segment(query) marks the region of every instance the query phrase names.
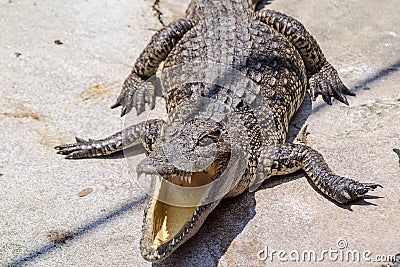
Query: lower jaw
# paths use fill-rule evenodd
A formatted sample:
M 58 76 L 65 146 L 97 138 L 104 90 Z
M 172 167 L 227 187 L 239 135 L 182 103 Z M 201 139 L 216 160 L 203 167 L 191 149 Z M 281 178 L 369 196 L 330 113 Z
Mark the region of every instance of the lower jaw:
M 198 207 L 177 207 L 160 202 L 152 198 L 150 200 L 148 213 L 145 219 L 143 230 L 143 235 L 141 241 L 141 254 L 147 261 L 154 262 L 159 262 L 170 256 L 170 254 L 192 237 L 199 229 L 207 217 L 213 210 L 219 204 L 220 200 Z M 161 222 L 161 228 L 157 231 L 154 227 L 158 217 L 159 222 L 162 216 L 157 216 L 152 208 L 154 207 L 163 208 L 171 212 L 171 210 L 181 215 L 186 214 L 190 219 L 184 223 L 182 228 L 178 229 L 177 233 L 172 236 L 172 228 L 169 229 L 171 235 L 164 239 L 161 238 L 167 236 L 163 234 L 163 227 L 164 221 Z M 146 225 L 151 225 L 148 223 L 152 221 L 151 228 L 146 228 Z M 192 213 L 188 212 L 193 209 Z M 182 219 L 182 216 L 178 217 Z M 170 224 L 167 221 L 166 224 Z
M 149 201 L 148 208 L 144 222 L 143 233 L 141 244 L 142 254 L 145 259 L 151 261 L 157 261 L 169 254 L 193 235 L 197 230 L 208 215 L 216 205 L 208 204 L 202 206 L 202 201 L 207 194 L 207 190 L 198 190 L 204 185 L 210 184 L 214 180 L 212 176 L 205 173 L 193 173 L 190 178 L 186 176 L 182 177 L 176 176 L 168 177 L 168 180 L 158 178 L 152 180 L 153 197 Z M 206 210 L 204 219 L 199 215 Z M 206 207 L 213 206 L 208 213 Z M 189 202 L 192 205 L 181 205 L 176 203 L 184 204 Z M 179 181 L 180 185 L 176 185 Z
M 147 260 L 153 262 L 161 261 L 167 257 L 182 244 L 192 235 L 191 231 L 196 222 L 197 207 L 180 207 L 167 204 L 152 198 L 149 201 L 147 213 L 144 222 L 141 244 L 141 252 L 143 257 Z

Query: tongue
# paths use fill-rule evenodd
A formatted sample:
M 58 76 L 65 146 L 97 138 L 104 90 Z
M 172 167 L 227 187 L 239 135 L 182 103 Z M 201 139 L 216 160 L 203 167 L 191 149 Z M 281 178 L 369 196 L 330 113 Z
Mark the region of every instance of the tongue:
M 178 207 L 170 205 L 157 201 L 155 205 L 154 211 L 153 234 L 153 245 L 161 245 L 167 242 L 177 235 L 181 229 L 185 226 L 187 222 L 190 222 L 196 207 Z

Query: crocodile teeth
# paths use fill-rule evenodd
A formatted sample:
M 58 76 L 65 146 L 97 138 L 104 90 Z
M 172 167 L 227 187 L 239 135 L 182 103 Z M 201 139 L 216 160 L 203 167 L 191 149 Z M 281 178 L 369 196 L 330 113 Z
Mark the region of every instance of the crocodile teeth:
M 192 178 L 190 174 L 188 175 L 184 175 L 180 176 L 180 180 L 183 182 L 189 183 L 190 184 L 192 180 Z

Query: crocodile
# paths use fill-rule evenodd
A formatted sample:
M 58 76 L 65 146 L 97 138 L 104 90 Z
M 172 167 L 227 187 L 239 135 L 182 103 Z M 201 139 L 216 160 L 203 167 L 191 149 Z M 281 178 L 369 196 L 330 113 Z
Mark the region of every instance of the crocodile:
M 109 137 L 97 140 L 77 138 L 75 143 L 60 145 L 55 148 L 68 159 L 76 159 L 108 155 L 132 146 L 142 144 L 147 151 L 147 157 L 136 166 L 137 176 L 151 179 L 150 194 L 144 213 L 144 220 L 140 245 L 141 254 L 146 260 L 154 262 L 162 261 L 197 232 L 207 217 L 223 198 L 234 197 L 248 190 L 255 190 L 265 180 L 272 176 L 287 174 L 302 169 L 320 192 L 338 204 L 344 204 L 354 200 L 381 186 L 376 183 L 365 183 L 335 174 L 329 167 L 320 153 L 305 144 L 285 142 L 290 120 L 305 98 L 307 90 L 314 101 L 320 95 L 327 104 L 332 105 L 332 97 L 348 106 L 347 96 L 355 96 L 343 83 L 334 67 L 328 62 L 315 39 L 298 20 L 279 12 L 268 9 L 256 0 L 192 0 L 184 16 L 164 27 L 153 35 L 150 41 L 138 58 L 130 74 L 123 84 L 121 92 L 112 108 L 121 107 L 121 117 L 135 108 L 138 115 L 148 109 L 154 109 L 156 102 L 157 83 L 145 82 L 161 69 L 162 95 L 165 99 L 168 116 L 167 120 L 151 119 L 133 125 Z

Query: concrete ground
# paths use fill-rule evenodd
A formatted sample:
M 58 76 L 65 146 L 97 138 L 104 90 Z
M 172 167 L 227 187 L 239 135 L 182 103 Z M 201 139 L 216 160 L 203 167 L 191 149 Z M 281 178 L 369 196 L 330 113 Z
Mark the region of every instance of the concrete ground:
M 0 0 L 0 130 L 0 266 L 150 266 L 139 254 L 139 244 L 145 195 L 135 183 L 123 158 L 118 157 L 72 161 L 55 154 L 54 145 L 73 141 L 73 136 L 100 138 L 118 131 L 122 124 L 118 110 L 109 109 L 119 92 L 122 81 L 129 73 L 132 65 L 154 31 L 161 27 L 156 10 L 163 13 L 162 20 L 166 22 L 181 15 L 186 1 L 161 0 L 158 6 L 149 0 L 122 1 L 62 1 Z M 347 206 L 338 206 L 321 195 L 311 187 L 303 173 L 270 179 L 260 190 L 224 202 L 215 210 L 197 235 L 160 266 L 265 266 L 279 266 L 286 258 L 288 266 L 307 266 L 311 264 L 294 258 L 306 251 L 314 251 L 320 258 L 324 251 L 339 251 L 314 264 L 320 266 L 381 266 L 380 257 L 400 253 L 400 169 L 398 159 L 392 148 L 400 148 L 400 6 L 397 0 L 376 1 L 370 0 L 355 1 L 275 0 L 269 7 L 299 18 L 317 39 L 330 62 L 337 68 L 344 82 L 357 94 L 348 107 L 336 102 L 330 107 L 318 100 L 302 112 L 299 119 L 308 117 L 308 144 L 321 152 L 334 170 L 343 175 L 361 180 L 380 183 L 385 187 L 369 194 L 366 199 Z M 347 261 L 346 255 L 354 253 L 361 257 L 359 262 Z M 265 251 L 270 256 L 273 250 L 281 252 L 265 259 Z M 133 158 L 136 162 L 145 156 L 138 153 Z M 294 128 L 300 128 L 302 123 L 293 123 Z

